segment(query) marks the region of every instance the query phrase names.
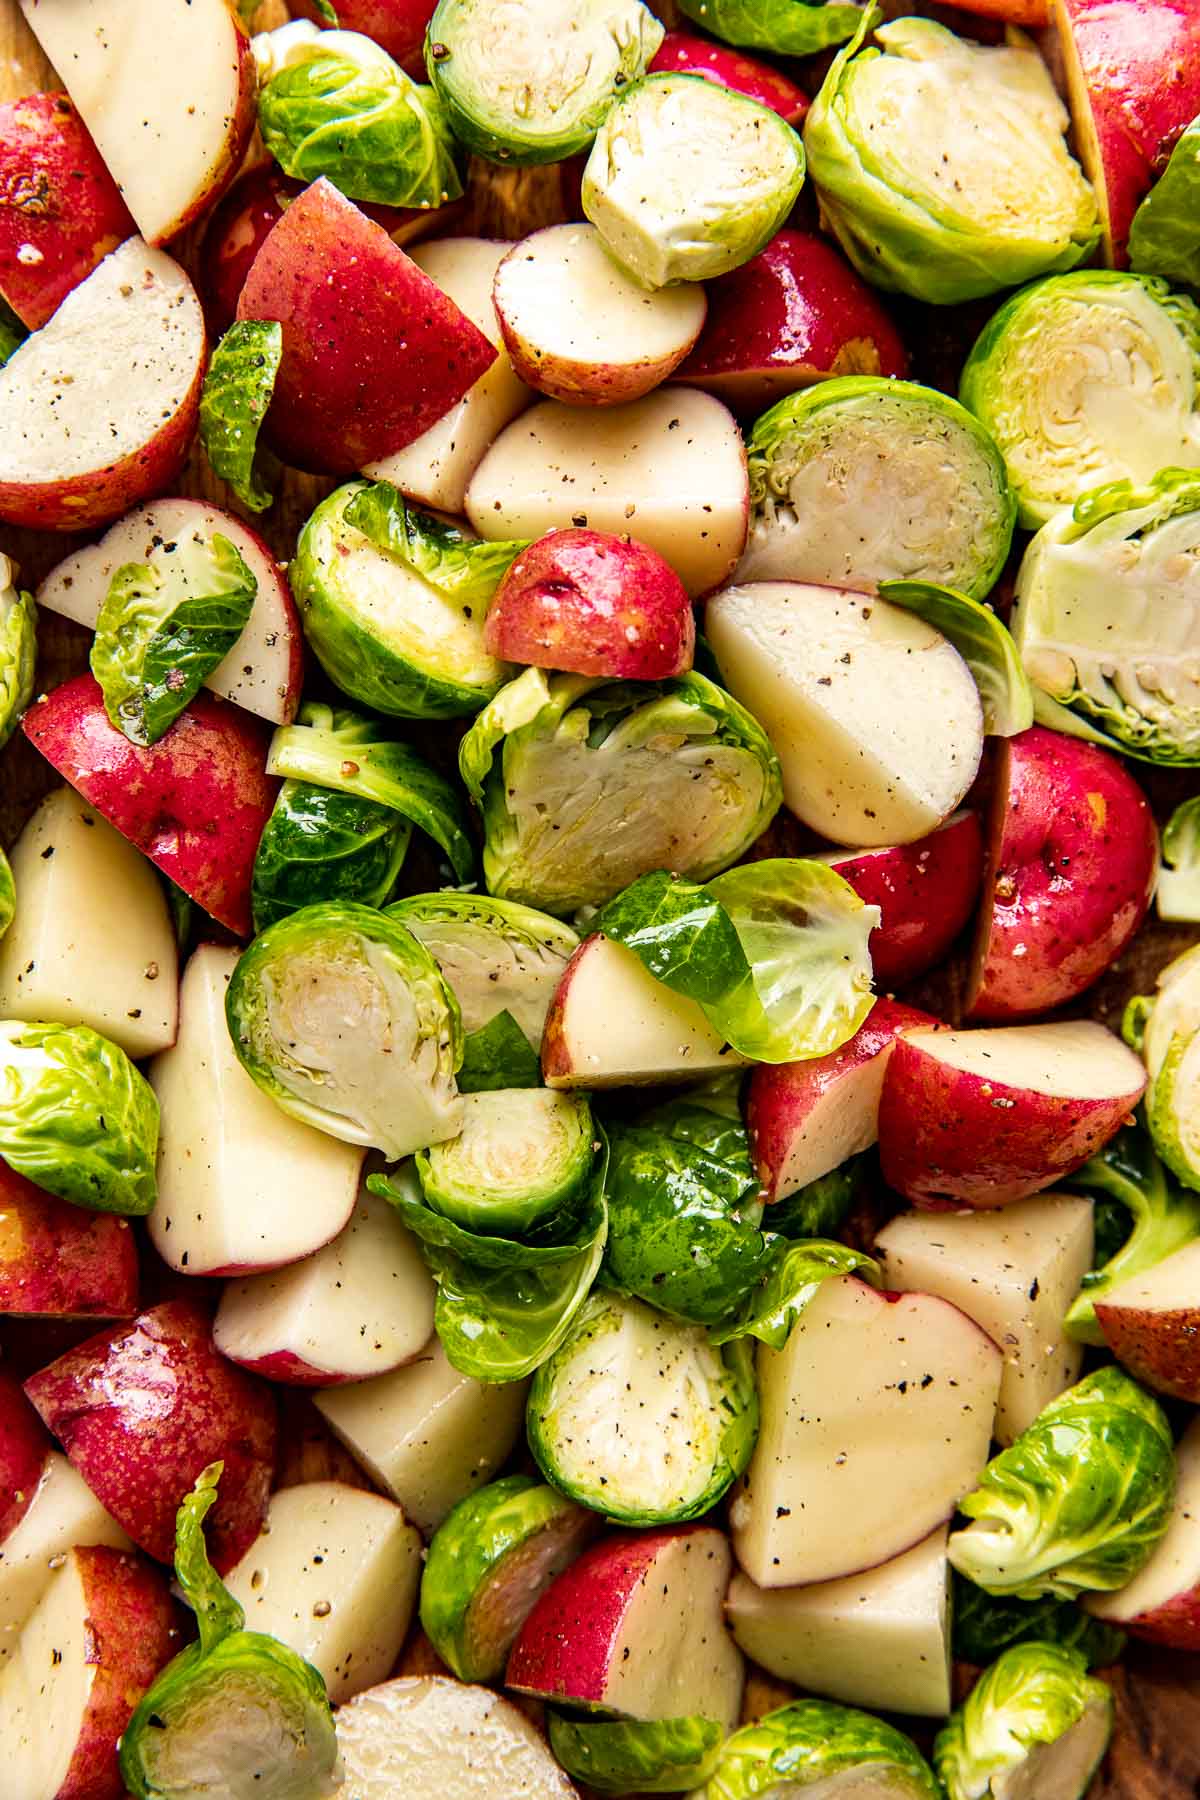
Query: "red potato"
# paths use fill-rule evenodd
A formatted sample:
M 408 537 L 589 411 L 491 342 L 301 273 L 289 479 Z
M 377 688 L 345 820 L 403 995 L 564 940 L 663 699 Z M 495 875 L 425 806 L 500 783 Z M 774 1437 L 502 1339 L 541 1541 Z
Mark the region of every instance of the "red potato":
M 1138 1379 L 1158 1391 L 1200 1405 L 1200 1240 L 1177 1251 L 1149 1269 L 1118 1284 L 1096 1301 L 1096 1316 L 1111 1351 Z
M 38 1416 L 24 1395 L 18 1380 L 0 1368 L 0 1544 L 4 1543 L 25 1517 L 37 1491 L 51 1446 L 49 1438 Z
M 1172 1521 L 1144 1567 L 1128 1584 L 1116 1591 L 1085 1596 L 1082 1603 L 1092 1615 L 1120 1626 L 1137 1637 L 1178 1650 L 1200 1652 L 1200 1420 L 1193 1420 L 1176 1447 L 1177 1477 Z
M 694 348 L 678 370 L 675 379 L 711 393 L 739 414 L 754 415 L 789 393 L 829 377 L 856 374 L 905 376 L 909 364 L 904 346 L 882 302 L 834 247 L 814 233 L 784 229 L 753 259 L 708 284 L 708 319 Z
M 336 9 L 340 28 L 361 33 L 377 42 L 415 79 L 422 82 L 427 79 L 423 54 L 425 32 L 435 8 L 436 0 L 338 0 Z M 326 24 L 313 0 L 293 0 L 290 10 L 293 17 L 304 17 Z
M 75 789 L 202 908 L 241 937 L 252 934 L 250 885 L 256 849 L 281 784 L 265 771 L 270 734 L 265 724 L 239 708 L 202 691 L 155 746 L 134 746 L 107 718 L 99 685 L 89 673 L 65 683 L 30 707 L 21 726 L 28 739 Z
M 0 1163 L 0 1316 L 113 1319 L 133 1316 L 137 1312 L 139 1269 L 136 1238 L 128 1220 L 111 1214 L 89 1212 L 56 1198 Z
M 269 1388 L 227 1362 L 214 1348 L 208 1311 L 198 1302 L 181 1298 L 149 1309 L 132 1322 L 89 1338 L 25 1382 L 25 1392 L 97 1498 L 138 1547 L 163 1563 L 172 1561 L 177 1507 L 207 1464 L 220 1459 L 225 1463 L 218 1499 L 208 1519 L 208 1540 L 213 1564 L 221 1573 L 235 1564 L 260 1532 L 273 1476 L 277 1430 L 275 1400 Z
M 843 850 L 821 853 L 818 858 L 836 870 L 866 903 L 879 906 L 883 918 L 869 939 L 875 986 L 881 990 L 907 985 L 942 960 L 974 911 L 982 878 L 983 844 L 978 815 L 966 809 L 955 814 L 927 837 L 908 844 L 863 850 Z
M 830 1054 L 805 1061 L 755 1066 L 750 1081 L 745 1112 L 752 1152 L 765 1201 L 781 1200 L 877 1142 L 879 1102 L 886 1066 L 897 1036 L 906 1030 L 937 1026 L 929 1014 L 885 998 L 877 1000 L 863 1025 L 848 1042 Z
M 917 1205 L 932 1210 L 1002 1206 L 1048 1188 L 1080 1166 L 1116 1133 L 1141 1097 L 1147 1080 L 1142 1062 L 1104 1027 L 1088 1020 L 970 1031 L 918 1030 L 899 1037 L 888 1063 L 879 1110 L 879 1145 L 885 1183 Z
M 498 352 L 485 336 L 383 231 L 322 177 L 292 203 L 258 251 L 238 301 L 239 319 L 275 319 L 283 324 L 283 356 L 266 422 L 268 434 L 285 461 L 316 472 L 348 474 L 405 447 L 451 409 L 494 361 Z
M 650 74 L 668 73 L 696 75 L 738 93 L 776 112 L 790 124 L 800 125 L 810 105 L 807 95 L 782 72 L 749 56 L 743 51 L 685 31 L 672 30 L 667 33 L 648 70 Z
M 1037 726 L 999 743 L 982 908 L 967 1002 L 967 1018 L 982 1020 L 1020 1019 L 1045 1012 L 1080 995 L 1108 968 L 1133 937 L 1148 910 L 1158 870 L 1158 838 L 1148 801 L 1122 762 L 1105 750 Z
M 0 371 L 0 415 L 5 423 L 0 445 L 0 520 L 41 530 L 80 530 L 105 523 L 176 480 L 195 430 L 207 353 L 202 309 L 185 271 L 170 258 L 133 237 L 106 258 L 64 300 L 47 325 L 26 340 Z
M 960 9 L 984 18 L 995 20 L 1029 30 L 1049 25 L 1051 17 L 1051 0 L 956 0 Z
M 655 551 L 633 539 L 590 529 L 567 528 L 546 533 L 518 556 L 504 576 L 490 605 L 485 628 L 486 650 L 502 660 L 611 679 L 661 680 L 691 669 L 695 642 L 694 616 L 688 594 L 674 569 Z
M 0 295 L 31 331 L 44 326 L 66 295 L 81 282 L 104 257 L 136 233 L 136 227 L 113 180 L 71 101 L 64 93 L 37 93 L 0 105 Z

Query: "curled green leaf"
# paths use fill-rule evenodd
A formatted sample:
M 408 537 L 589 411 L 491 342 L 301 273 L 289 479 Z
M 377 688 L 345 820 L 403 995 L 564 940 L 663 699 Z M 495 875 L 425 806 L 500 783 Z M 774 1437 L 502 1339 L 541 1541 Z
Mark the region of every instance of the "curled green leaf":
M 263 480 L 258 442 L 260 430 L 271 402 L 282 355 L 282 327 L 277 321 L 241 320 L 230 327 L 214 349 L 201 393 L 199 424 L 200 439 L 215 475 L 228 482 L 239 499 L 251 510 L 261 513 L 273 504 L 273 495 Z

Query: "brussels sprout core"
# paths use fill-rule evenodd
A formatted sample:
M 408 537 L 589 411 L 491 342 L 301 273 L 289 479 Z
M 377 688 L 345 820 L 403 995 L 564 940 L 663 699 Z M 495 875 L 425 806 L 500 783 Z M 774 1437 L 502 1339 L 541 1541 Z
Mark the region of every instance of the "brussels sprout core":
M 591 1112 L 585 1097 L 536 1088 L 470 1094 L 463 1101 L 463 1127 L 458 1137 L 418 1153 L 417 1164 L 425 1196 L 434 1209 L 470 1230 L 515 1235 L 570 1208 L 579 1197 L 591 1172 L 594 1156 Z

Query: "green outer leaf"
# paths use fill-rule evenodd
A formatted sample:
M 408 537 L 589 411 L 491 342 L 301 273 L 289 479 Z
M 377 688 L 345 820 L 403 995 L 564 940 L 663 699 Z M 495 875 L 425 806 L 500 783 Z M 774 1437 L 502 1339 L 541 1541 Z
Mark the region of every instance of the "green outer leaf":
M 984 1666 L 1002 1652 L 1018 1644 L 1034 1642 L 1055 1644 L 1081 1654 L 1089 1667 L 1104 1667 L 1118 1660 L 1127 1642 L 1125 1632 L 1089 1615 L 1074 1603 L 1050 1597 L 1031 1602 L 989 1594 L 961 1576 L 953 1574 L 953 1655 L 960 1660 Z
M 1136 757 L 1137 753 L 1057 701 L 1034 684 L 1033 692 L 1034 722 L 1065 735 L 1108 749 L 1115 754 Z
M 255 929 L 258 933 L 302 907 L 328 900 L 347 900 L 381 908 L 390 897 L 404 861 L 411 834 L 411 824 L 401 814 L 379 803 L 290 779 L 281 788 L 256 852 L 251 889 Z
M 725 1742 L 715 1770 L 697 1800 L 751 1800 L 758 1795 L 770 1800 L 783 1793 L 798 1794 L 811 1786 L 827 1783 L 831 1792 L 839 1776 L 858 1770 L 870 1775 L 880 1798 L 886 1792 L 896 1800 L 944 1800 L 933 1773 L 910 1739 L 885 1722 L 861 1711 L 820 1700 L 797 1700 L 734 1732 Z
M 635 1787 L 639 1793 L 672 1793 L 692 1788 L 706 1779 L 713 1767 L 725 1733 L 719 1722 L 697 1715 L 651 1720 L 576 1720 L 550 1708 L 547 1713 L 550 1748 L 558 1762 L 570 1774 L 598 1791 L 626 1795 Z
M 501 1098 L 476 1098 L 464 1106 L 462 1132 L 456 1137 L 416 1152 L 416 1169 L 427 1204 L 436 1212 L 472 1232 L 516 1236 L 542 1230 L 550 1220 L 574 1214 L 593 1173 L 595 1146 L 591 1109 L 586 1096 L 534 1087 L 502 1091 Z M 496 1154 L 497 1138 L 504 1148 Z
M 871 1258 L 837 1242 L 813 1240 L 793 1242 L 779 1237 L 770 1241 L 771 1260 L 757 1287 L 746 1296 L 739 1318 L 711 1333 L 714 1344 L 721 1344 L 750 1336 L 776 1350 L 783 1349 L 797 1320 L 827 1279 L 859 1273 L 878 1286 L 881 1276 L 878 1264 Z
M 1089 1710 L 1098 1707 L 1106 1713 L 1111 1731 L 1113 1708 L 1112 1693 L 1104 1683 L 1087 1675 L 1084 1655 L 1051 1643 L 1031 1642 L 1008 1649 L 983 1675 L 937 1737 L 933 1751 L 934 1765 L 950 1800 L 977 1800 L 1013 1778 L 1040 1746 L 1052 1744 L 1075 1727 Z M 1072 1792 L 1082 1797 L 1096 1765 Z
M 1147 1125 L 1156 1151 L 1178 1180 L 1191 1190 L 1200 1189 L 1200 1151 L 1193 1117 L 1196 1101 L 1196 1076 L 1194 1050 L 1198 1037 L 1194 1031 L 1180 1030 L 1172 1037 L 1167 1052 L 1150 1084 L 1145 1103 Z M 1197 1207 L 1198 1229 L 1196 1235 L 1200 1235 L 1200 1211 Z
M 1189 288 L 1200 288 L 1200 121 L 1194 121 L 1176 141 L 1166 167 L 1132 217 L 1127 246 L 1131 269 L 1159 276 Z
M 680 0 L 680 11 L 714 36 L 738 47 L 757 49 L 776 56 L 805 57 L 851 38 L 859 27 L 863 10 L 855 5 L 832 3 L 811 5 L 808 0 Z
M 253 512 L 262 512 L 272 505 L 274 496 L 261 479 L 256 463 L 260 430 L 271 402 L 283 352 L 282 326 L 276 321 L 238 320 L 225 332 L 213 351 L 200 395 L 199 437 L 214 473 L 229 483 L 238 499 Z
M 749 1181 L 755 1173 L 749 1145 L 749 1137 L 738 1105 L 736 1089 L 740 1084 L 740 1070 L 734 1078 L 733 1108 L 730 1112 L 721 1108 L 718 1098 L 703 1087 L 687 1091 L 677 1098 L 660 1103 L 637 1116 L 636 1125 L 690 1145 L 730 1167 Z
M 510 1012 L 505 1009 L 494 1016 L 488 1024 L 465 1036 L 462 1066 L 458 1073 L 459 1091 L 464 1094 L 497 1090 L 535 1088 L 540 1084 L 541 1075 L 539 1059 L 521 1028 Z
M 680 879 L 665 869 L 643 875 L 605 906 L 593 923 L 596 931 L 631 950 L 655 979 L 707 1009 L 719 1007 L 724 996 L 749 999 L 752 1006 L 753 974 L 729 914 L 707 887 Z
M 485 611 L 512 562 L 532 541 L 527 539 L 501 541 L 474 538 L 456 526 L 411 505 L 394 485 L 382 479 L 357 489 L 342 513 L 345 523 L 361 533 L 375 547 L 398 559 L 442 593 L 471 601 Z
M 33 696 L 37 650 L 37 612 L 33 595 L 15 586 L 16 570 L 8 558 L 0 554 L 0 749 L 8 742 Z
M 840 1229 L 862 1193 L 868 1171 L 874 1166 L 873 1151 L 866 1151 L 850 1158 L 828 1173 L 769 1206 L 765 1221 L 772 1232 L 793 1240 L 833 1237 Z
M 1193 796 L 1176 806 L 1162 832 L 1161 845 L 1162 862 L 1156 887 L 1155 900 L 1159 917 L 1165 920 L 1189 923 L 1200 922 L 1200 796 Z
M 197 1478 L 192 1490 L 182 1501 L 177 1511 L 174 1565 L 177 1579 L 185 1601 L 197 1617 L 201 1652 L 207 1655 L 225 1638 L 244 1629 L 245 1614 L 240 1602 L 230 1593 L 211 1565 L 203 1532 L 204 1520 L 217 1500 L 219 1482 L 224 1470 L 224 1462 L 216 1461 L 205 1468 Z
M 4 852 L 0 848 L 0 938 L 9 929 L 15 916 L 17 903 L 15 883 L 10 863 Z
M 1031 727 L 1034 719 L 1032 690 L 1011 635 L 990 607 L 948 587 L 928 582 L 889 581 L 879 584 L 880 597 L 918 615 L 943 635 L 964 658 L 978 686 L 983 707 L 986 734 L 1011 737 Z
M 547 1240 L 540 1234 L 535 1242 L 520 1241 L 493 1234 L 475 1233 L 436 1212 L 426 1203 L 414 1165 L 410 1160 L 389 1173 L 368 1176 L 368 1190 L 387 1200 L 396 1210 L 405 1226 L 433 1251 L 445 1251 L 463 1263 L 480 1270 L 535 1269 L 568 1261 L 576 1254 L 577 1245 L 573 1238 Z
M 8 305 L 0 297 L 0 368 L 4 365 L 26 339 L 29 334 L 27 329 Z

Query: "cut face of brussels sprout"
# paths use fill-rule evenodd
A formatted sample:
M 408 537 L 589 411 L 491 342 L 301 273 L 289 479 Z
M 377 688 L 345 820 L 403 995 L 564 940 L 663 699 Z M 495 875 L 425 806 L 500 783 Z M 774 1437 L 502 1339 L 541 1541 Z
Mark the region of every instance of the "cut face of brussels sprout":
M 430 951 L 459 1002 L 464 1030 L 469 1034 L 482 1030 L 502 1012 L 510 1013 L 535 1049 L 540 1046 L 546 1015 L 563 970 L 581 940 L 571 927 L 535 909 L 485 895 L 444 892 L 398 900 L 390 910 Z
M 7 742 L 33 695 L 36 652 L 36 612 L 32 595 L 17 588 L 17 568 L 6 556 L 0 555 L 0 749 Z
M 293 780 L 284 782 L 259 844 L 251 882 L 255 929 L 259 931 L 304 906 L 328 900 L 349 900 L 379 908 L 390 896 L 405 857 L 411 834 L 411 823 L 399 813 L 377 803 Z
M 735 580 L 787 579 L 870 591 L 883 581 L 937 582 L 980 600 L 990 591 L 1006 559 L 1016 516 L 1001 455 L 986 431 L 953 399 L 916 384 L 871 377 L 837 377 L 786 397 L 757 419 L 748 443 L 753 524 Z
M 660 73 L 635 84 L 612 105 L 593 146 L 583 177 L 582 207 L 618 261 L 653 289 L 680 280 L 703 281 L 727 273 L 755 255 L 782 225 L 800 192 L 806 168 L 801 140 L 779 115 L 733 91 L 695 76 Z
M 1161 469 L 1200 467 L 1200 421 L 1196 413 L 1197 372 L 1200 368 L 1200 308 L 1155 277 L 1090 270 L 1036 284 L 1008 299 L 981 333 L 964 367 L 959 397 L 999 444 L 1019 503 L 1021 525 L 1034 530 L 1093 488 L 1122 479 L 1148 484 Z
M 591 1173 L 594 1157 L 592 1120 L 588 1101 L 582 1096 L 536 1088 L 474 1093 L 463 1098 L 462 1130 L 457 1137 L 418 1153 L 417 1167 L 425 1197 L 434 1210 L 471 1231 L 516 1236 L 573 1209 Z
M 1161 839 L 1162 861 L 1155 893 L 1155 905 L 1160 918 L 1169 921 L 1194 922 L 1200 918 L 1200 796 L 1195 796 L 1177 806 L 1163 829 Z
M 679 1792 L 702 1783 L 713 1766 L 723 1735 L 720 1722 L 697 1715 L 657 1720 L 574 1720 L 552 1711 L 548 1715 L 550 1745 L 559 1762 L 571 1774 L 598 1791 L 624 1795 L 634 1788 L 640 1793 Z
M 821 1700 L 798 1700 L 733 1733 L 723 1745 L 715 1770 L 702 1791 L 702 1800 L 814 1800 L 940 1800 L 940 1791 L 933 1773 L 910 1740 L 892 1726 L 866 1713 Z
M 461 1057 L 461 1027 L 457 1006 L 429 953 L 398 922 L 359 904 L 333 902 L 304 908 L 268 928 L 241 957 L 228 986 L 227 1018 L 238 1059 L 257 1085 L 291 1115 L 347 1142 L 378 1147 L 392 1161 L 457 1134 L 462 1124 L 462 1104 L 453 1075 Z
M 426 55 L 430 77 L 447 110 L 456 137 L 472 151 L 496 161 L 525 164 L 556 161 L 586 150 L 619 90 L 642 75 L 663 40 L 663 27 L 639 0 L 578 0 L 568 9 L 558 0 L 512 0 L 498 11 L 490 0 L 440 0 L 427 30 Z
M 951 1800 L 1081 1800 L 1106 1749 L 1113 1722 L 1113 1700 L 1107 1685 L 1089 1676 L 1084 1655 L 1049 1643 L 1034 1642 L 1010 1648 L 985 1673 L 939 1735 L 934 1746 L 934 1766 Z

